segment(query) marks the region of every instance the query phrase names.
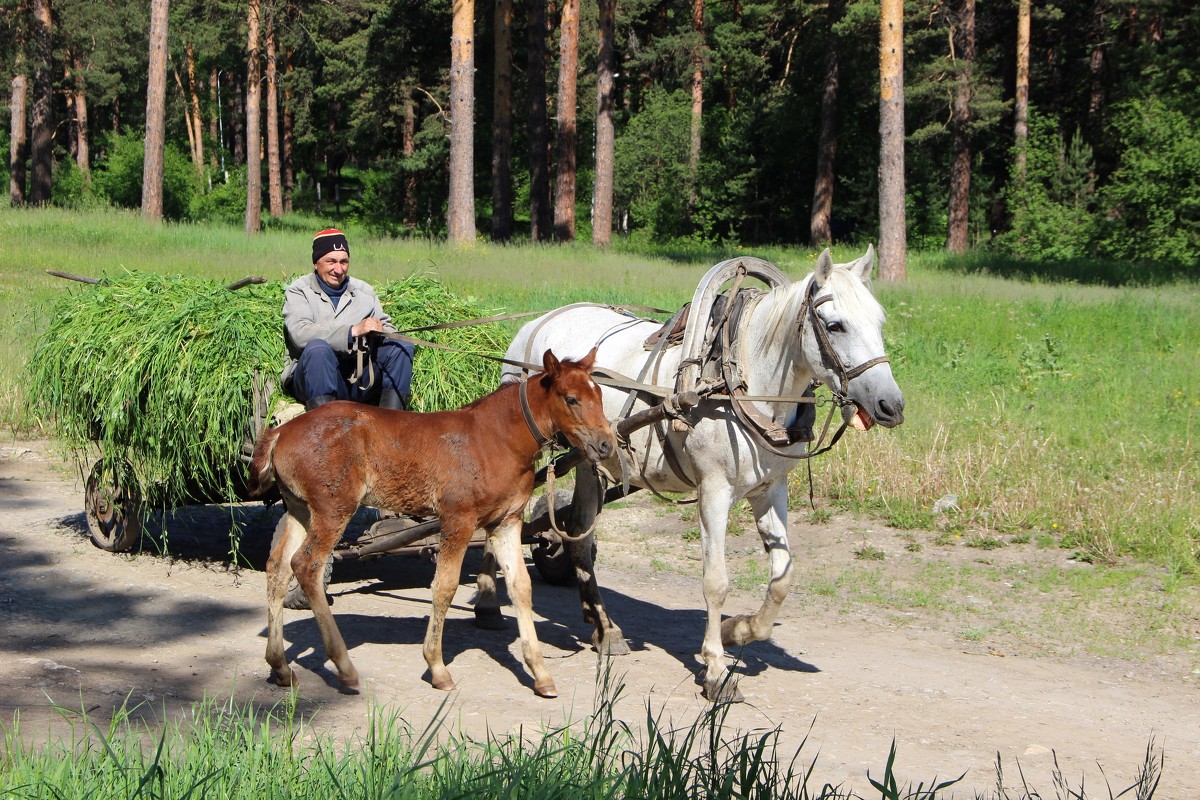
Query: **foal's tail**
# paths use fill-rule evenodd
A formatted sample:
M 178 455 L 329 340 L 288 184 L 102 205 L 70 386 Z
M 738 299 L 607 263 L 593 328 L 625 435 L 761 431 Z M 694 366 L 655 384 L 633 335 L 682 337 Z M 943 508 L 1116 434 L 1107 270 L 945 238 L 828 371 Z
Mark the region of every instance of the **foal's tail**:
M 263 432 L 256 443 L 250 464 L 247 485 L 248 492 L 252 496 L 258 496 L 266 492 L 275 483 L 275 477 L 272 460 L 279 432 L 279 428 L 269 428 Z

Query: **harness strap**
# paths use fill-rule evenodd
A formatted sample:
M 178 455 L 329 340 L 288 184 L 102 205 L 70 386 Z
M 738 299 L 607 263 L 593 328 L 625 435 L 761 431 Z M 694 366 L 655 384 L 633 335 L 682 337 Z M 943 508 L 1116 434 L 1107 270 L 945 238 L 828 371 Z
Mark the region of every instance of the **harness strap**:
M 543 434 L 533 418 L 532 410 L 529 406 L 527 392 L 528 382 L 523 379 L 520 383 L 518 391 L 519 395 L 521 412 L 529 430 L 533 436 L 540 449 L 544 448 L 552 441 L 551 438 Z

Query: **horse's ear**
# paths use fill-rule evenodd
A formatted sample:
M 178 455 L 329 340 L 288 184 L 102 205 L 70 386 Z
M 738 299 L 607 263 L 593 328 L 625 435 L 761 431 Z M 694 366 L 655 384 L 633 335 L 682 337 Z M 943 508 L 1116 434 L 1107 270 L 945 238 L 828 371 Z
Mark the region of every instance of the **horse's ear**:
M 869 281 L 874 270 L 876 259 L 875 252 L 873 244 L 869 244 L 865 254 L 847 267 L 851 273 L 865 283 Z
M 814 282 L 817 287 L 823 286 L 830 275 L 834 267 L 830 249 L 825 247 L 818 258 L 816 266 L 814 270 Z
M 551 349 L 547 349 L 544 354 L 543 359 L 543 371 L 546 373 L 557 373 L 560 366 L 560 361 L 554 354 Z
M 589 353 L 582 359 L 578 362 L 578 366 L 585 371 L 590 372 L 594 366 L 597 355 L 598 347 L 593 347 Z

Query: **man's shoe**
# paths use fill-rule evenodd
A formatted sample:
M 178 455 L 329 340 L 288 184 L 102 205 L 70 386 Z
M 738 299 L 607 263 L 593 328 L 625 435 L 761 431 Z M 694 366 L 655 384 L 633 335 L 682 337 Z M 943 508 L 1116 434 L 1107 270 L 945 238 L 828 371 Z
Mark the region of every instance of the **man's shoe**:
M 379 407 L 384 409 L 403 410 L 408 410 L 410 406 L 410 401 L 411 395 L 406 393 L 400 393 L 394 390 L 388 389 L 383 389 L 380 396 Z
M 305 407 L 306 411 L 310 411 L 320 406 L 330 402 L 336 399 L 336 396 L 332 394 L 324 394 L 311 397 L 305 402 Z

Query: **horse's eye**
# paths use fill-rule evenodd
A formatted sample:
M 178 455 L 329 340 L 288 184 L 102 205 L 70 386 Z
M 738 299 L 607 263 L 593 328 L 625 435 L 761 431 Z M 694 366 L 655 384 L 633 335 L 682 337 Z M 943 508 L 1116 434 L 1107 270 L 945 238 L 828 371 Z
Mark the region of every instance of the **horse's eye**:
M 566 396 L 565 400 L 568 405 L 574 406 L 579 404 L 579 400 L 574 396 Z
M 844 332 L 844 327 L 841 322 L 837 321 L 834 321 L 826 323 L 826 328 L 828 332 L 833 333 L 837 333 Z

